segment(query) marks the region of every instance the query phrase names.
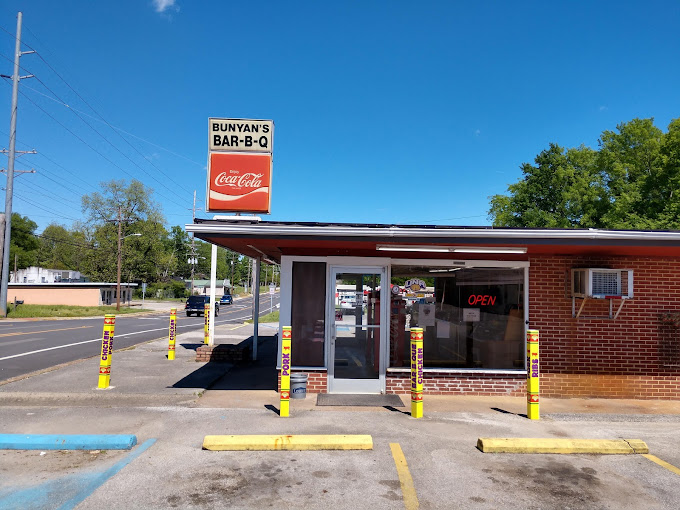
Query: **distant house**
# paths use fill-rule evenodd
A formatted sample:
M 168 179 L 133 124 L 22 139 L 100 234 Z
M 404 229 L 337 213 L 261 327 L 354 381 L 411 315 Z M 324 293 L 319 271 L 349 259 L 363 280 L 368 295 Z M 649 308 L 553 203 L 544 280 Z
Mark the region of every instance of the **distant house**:
M 8 302 L 22 301 L 26 304 L 53 305 L 98 306 L 115 304 L 117 299 L 117 284 L 105 282 L 90 282 L 88 278 L 77 271 L 54 269 L 32 266 L 25 269 L 21 269 L 10 273 L 10 280 L 8 288 Z M 132 293 L 137 284 L 127 283 L 121 283 L 121 303 L 130 302 L 132 297 Z
M 194 279 L 193 282 L 193 294 L 204 295 L 210 294 L 210 288 L 211 280 Z M 226 288 L 227 290 L 231 289 L 228 278 L 223 281 L 216 282 L 216 295 L 223 295 Z M 185 284 L 187 290 L 191 291 L 192 280 L 184 280 Z
M 8 286 L 8 302 L 21 301 L 26 304 L 47 305 L 98 306 L 116 304 L 117 284 L 105 282 L 68 282 L 46 283 L 14 283 L 10 282 Z M 132 294 L 137 285 L 136 283 L 121 283 L 121 304 L 130 303 L 132 298 Z
M 78 271 L 42 268 L 42 267 L 31 266 L 25 269 L 20 269 L 15 272 L 10 272 L 10 282 L 17 283 L 57 283 L 86 282 L 90 280 Z

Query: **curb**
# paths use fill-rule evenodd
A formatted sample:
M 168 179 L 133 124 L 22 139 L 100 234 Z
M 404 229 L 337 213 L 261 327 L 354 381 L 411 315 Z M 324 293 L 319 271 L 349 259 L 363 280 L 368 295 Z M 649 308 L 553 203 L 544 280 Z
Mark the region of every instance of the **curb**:
M 135 435 L 55 435 L 37 434 L 33 435 L 15 434 L 0 434 L 0 449 L 27 450 L 129 450 L 137 444 L 137 439 Z
M 648 454 L 649 450 L 645 442 L 635 439 L 606 440 L 602 439 L 562 439 L 540 438 L 478 438 L 477 448 L 484 453 L 507 453 L 530 454 Z
M 373 450 L 372 436 L 368 435 L 211 435 L 204 438 L 202 449 L 216 451 L 248 451 L 303 450 Z

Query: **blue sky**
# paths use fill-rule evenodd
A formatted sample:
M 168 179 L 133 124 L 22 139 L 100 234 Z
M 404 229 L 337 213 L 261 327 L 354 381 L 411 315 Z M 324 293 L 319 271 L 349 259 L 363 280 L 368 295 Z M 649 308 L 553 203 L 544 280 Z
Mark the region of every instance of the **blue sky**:
M 680 114 L 680 37 L 680 5 L 677 1 L 619 2 L 409 2 L 403 1 L 321 2 L 248 2 L 169 0 L 118 0 L 114 2 L 4 0 L 0 8 L 0 74 L 11 74 L 17 11 L 23 11 L 23 41 L 40 54 L 22 56 L 21 66 L 39 79 L 21 80 L 18 125 L 18 150 L 36 149 L 39 154 L 20 157 L 16 169 L 36 168 L 37 173 L 16 177 L 14 210 L 38 222 L 40 231 L 52 221 L 68 226 L 81 218 L 80 195 L 97 190 L 99 181 L 136 177 L 154 189 L 170 226 L 191 223 L 192 194 L 196 189 L 199 209 L 204 204 L 209 117 L 262 118 L 275 121 L 272 214 L 266 219 L 290 221 L 487 225 L 488 197 L 503 192 L 520 177 L 520 165 L 554 142 L 566 147 L 584 144 L 595 148 L 601 132 L 636 117 L 653 117 L 662 130 Z M 8 147 L 11 81 L 0 85 L 0 146 Z

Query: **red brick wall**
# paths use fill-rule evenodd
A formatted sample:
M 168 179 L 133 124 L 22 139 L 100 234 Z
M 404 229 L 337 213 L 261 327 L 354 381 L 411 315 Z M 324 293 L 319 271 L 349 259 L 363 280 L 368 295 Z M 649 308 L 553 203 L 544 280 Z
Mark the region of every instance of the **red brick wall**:
M 327 393 L 327 375 L 326 371 L 318 371 L 318 372 L 306 370 L 307 371 L 299 371 L 295 370 L 291 373 L 307 373 L 308 377 L 307 384 L 307 393 Z M 278 376 L 277 391 L 280 391 L 280 371 L 278 371 Z
M 668 355 L 667 343 L 680 341 L 680 336 L 663 336 L 664 329 L 660 324 L 659 315 L 666 312 L 680 311 L 680 259 L 667 260 L 629 257 L 603 258 L 538 256 L 530 258 L 529 278 L 530 328 L 540 330 L 541 396 L 563 396 L 657 399 L 680 399 L 679 361 Z M 609 314 L 609 300 L 588 300 L 579 319 L 572 318 L 572 301 L 570 295 L 570 269 L 576 267 L 595 267 L 633 270 L 634 282 L 634 299 L 626 302 L 618 318 L 614 320 L 603 318 Z M 614 300 L 614 313 L 620 302 Z M 577 310 L 583 300 L 576 299 Z
M 423 383 L 425 395 L 466 395 L 489 396 L 497 395 L 526 396 L 526 374 L 515 375 L 493 374 L 481 372 L 477 374 L 455 374 L 443 372 L 429 372 L 424 372 L 424 379 Z M 388 373 L 386 380 L 386 392 L 399 394 L 410 393 L 411 389 L 410 382 L 410 373 Z

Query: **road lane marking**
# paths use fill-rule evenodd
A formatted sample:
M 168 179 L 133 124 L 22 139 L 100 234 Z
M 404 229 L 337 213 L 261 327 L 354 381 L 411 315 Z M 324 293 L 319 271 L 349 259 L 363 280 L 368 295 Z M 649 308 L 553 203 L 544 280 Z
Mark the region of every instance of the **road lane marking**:
M 43 333 L 47 333 L 59 331 L 71 330 L 87 328 L 91 328 L 95 326 L 79 326 L 77 327 L 63 328 L 47 330 L 35 331 L 20 332 L 4 333 L 0 334 L 0 337 L 5 337 L 21 335 L 36 334 Z
M 664 461 L 653 455 L 649 454 L 642 454 L 642 456 L 657 464 L 674 473 L 680 476 L 680 469 Z
M 75 346 L 95 342 L 102 342 L 101 338 L 97 338 L 95 339 L 89 340 L 46 348 L 27 352 L 3 357 L 0 357 L 0 361 L 11 359 L 53 350 Z M 160 331 L 167 331 L 167 327 L 162 327 L 153 329 L 129 333 L 123 334 L 116 334 L 113 338 L 118 338 L 131 336 L 139 334 Z M 199 324 L 187 324 L 183 325 L 179 324 L 176 328 L 189 327 L 195 327 Z M 223 324 L 227 324 L 228 320 L 224 320 L 220 321 L 215 321 L 216 325 Z M 228 319 L 232 321 L 239 318 L 235 319 Z M 82 326 L 86 328 L 91 326 Z M 69 328 L 73 330 L 78 328 Z
M 390 447 L 395 463 L 401 487 L 404 503 L 406 510 L 414 510 L 419 508 L 419 503 L 417 497 L 413 480 L 410 474 L 406 460 L 402 450 L 398 443 L 390 443 Z

